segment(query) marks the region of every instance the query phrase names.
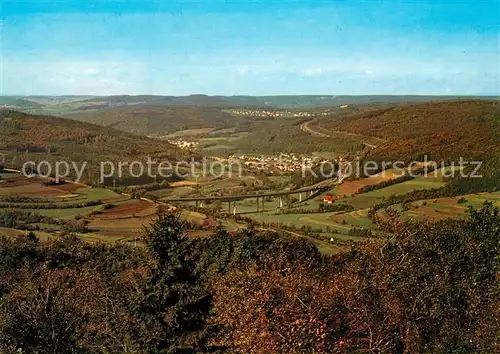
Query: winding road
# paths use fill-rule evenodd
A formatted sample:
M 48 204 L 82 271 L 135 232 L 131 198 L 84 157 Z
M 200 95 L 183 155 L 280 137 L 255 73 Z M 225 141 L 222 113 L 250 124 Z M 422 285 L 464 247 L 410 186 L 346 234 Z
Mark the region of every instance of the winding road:
M 310 120 L 301 124 L 300 127 L 301 130 L 313 136 L 325 138 L 332 137 L 331 135 L 315 130 L 308 125 L 317 121 L 317 118 L 314 118 Z M 352 136 L 357 136 L 361 137 L 366 138 L 365 136 L 361 134 L 348 132 L 339 130 L 335 131 L 330 131 L 333 133 L 337 133 L 344 134 Z M 364 142 L 362 144 L 372 149 L 378 148 L 377 147 L 377 145 L 372 144 Z

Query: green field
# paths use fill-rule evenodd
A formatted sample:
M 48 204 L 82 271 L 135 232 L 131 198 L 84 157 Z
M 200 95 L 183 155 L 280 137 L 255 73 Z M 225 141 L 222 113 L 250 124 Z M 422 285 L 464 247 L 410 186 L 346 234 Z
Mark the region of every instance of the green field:
M 234 148 L 232 145 L 216 144 L 217 145 L 212 145 L 205 147 L 202 148 L 202 151 L 206 153 L 214 153 L 228 151 Z
M 242 212 L 248 212 L 253 213 L 248 215 L 258 221 L 269 222 L 280 222 L 287 225 L 293 224 L 298 227 L 305 226 L 324 229 L 328 226 L 331 230 L 337 230 L 341 235 L 346 233 L 354 226 L 365 228 L 373 228 L 374 226 L 367 214 L 369 208 L 383 200 L 383 198 L 395 194 L 405 194 L 413 190 L 422 189 L 439 188 L 446 184 L 435 178 L 426 178 L 418 176 L 417 178 L 384 188 L 348 197 L 342 199 L 342 202 L 352 205 L 356 210 L 349 212 L 336 212 L 300 214 L 274 215 L 277 211 L 262 213 L 259 215 L 255 214 L 255 206 L 250 203 L 245 203 L 237 209 Z M 322 202 L 320 198 L 316 197 L 294 205 L 291 209 L 299 209 L 312 210 L 317 208 Z M 332 217 L 339 214 L 338 219 L 343 220 L 345 224 L 335 221 Z M 273 205 L 275 209 L 279 206 L 276 201 Z
M 209 134 L 213 129 L 214 128 L 201 128 L 197 129 L 189 129 L 177 131 L 173 133 L 167 135 L 166 138 L 172 138 L 187 137 L 201 135 Z
M 235 133 L 236 129 L 237 128 L 226 128 L 224 129 L 212 130 L 210 133 L 210 135 L 229 134 Z
M 79 188 L 70 194 L 48 198 L 40 198 L 40 203 L 29 203 L 34 204 L 49 203 L 62 206 L 72 204 L 82 204 L 88 202 L 95 202 L 100 200 L 104 203 L 109 203 L 118 204 L 130 199 L 128 196 L 124 196 L 107 189 L 97 188 Z M 78 215 L 82 216 L 91 213 L 92 211 L 102 209 L 102 205 L 97 205 L 79 208 L 49 209 L 31 209 L 21 208 L 26 203 L 9 203 L 12 204 L 19 205 L 20 209 L 26 212 L 30 212 L 59 219 L 64 219 L 71 218 Z M 31 194 L 30 197 L 34 197 Z
M 241 132 L 235 133 L 231 131 L 233 129 L 225 129 L 217 131 L 211 133 L 212 136 L 216 133 L 220 133 L 222 134 L 227 131 L 227 135 L 221 135 L 204 137 L 199 140 L 200 146 L 203 152 L 207 154 L 231 150 L 236 148 L 233 143 L 245 137 L 250 133 L 246 132 Z
M 443 187 L 446 183 L 439 181 L 437 181 L 433 178 L 428 178 L 419 176 L 414 179 L 380 189 L 375 190 L 341 199 L 351 205 L 356 209 L 360 209 L 372 207 L 383 199 L 395 194 L 405 194 L 417 189 L 430 189 Z
M 414 179 L 380 189 L 368 192 L 363 194 L 369 197 L 387 197 L 391 195 L 398 194 L 405 194 L 414 190 L 421 189 L 426 189 L 439 188 L 445 186 L 445 182 L 440 182 L 420 176 L 419 176 Z
M 352 227 L 373 228 L 374 226 L 367 213 L 370 207 L 392 194 L 403 194 L 419 189 L 439 188 L 445 185 L 440 174 L 434 177 L 418 177 L 412 180 L 365 193 L 343 198 L 341 202 L 352 205 L 356 210 L 348 212 L 307 213 L 293 214 L 280 214 L 278 197 L 268 198 L 265 202 L 265 208 L 257 212 L 256 200 L 252 198 L 235 202 L 237 214 L 265 223 L 279 223 L 297 228 L 308 227 L 319 231 L 323 240 L 311 239 L 322 252 L 331 253 L 347 247 L 343 242 L 360 241 L 362 237 L 350 236 L 349 231 Z M 107 189 L 99 188 L 79 188 L 64 195 L 43 198 L 39 202 L 61 204 L 81 203 L 100 200 L 104 203 L 111 203 L 124 210 L 108 220 L 104 219 L 92 226 L 92 232 L 80 235 L 85 239 L 92 242 L 102 241 L 111 242 L 122 240 L 135 240 L 143 226 L 151 221 L 139 211 L 134 211 L 133 206 L 136 201 Z M 411 204 L 410 210 L 397 209 L 403 212 L 403 217 L 416 219 L 431 218 L 460 217 L 464 215 L 469 205 L 476 207 L 480 205 L 486 200 L 492 200 L 500 207 L 500 192 L 467 195 L 465 203 L 457 203 L 459 197 L 415 202 Z M 251 176 L 244 178 L 229 178 L 206 180 L 200 180 L 199 186 L 182 186 L 149 192 L 146 195 L 157 197 L 186 197 L 197 193 L 201 195 L 208 195 L 222 192 L 223 195 L 238 193 L 259 180 L 255 177 Z M 95 219 L 91 214 L 97 211 L 104 212 L 104 205 L 65 209 L 22 209 L 28 211 L 61 220 L 69 220 L 79 217 Z M 284 198 L 284 205 L 293 209 L 314 210 L 322 203 L 319 196 L 289 205 L 287 198 Z M 199 212 L 183 210 L 181 215 L 184 219 L 201 224 L 206 217 L 201 208 Z M 217 218 L 217 222 L 231 232 L 247 227 L 244 223 L 239 223 L 230 218 L 226 219 Z M 289 175 L 268 177 L 273 183 L 286 184 L 290 177 Z M 220 202 L 220 211 L 224 213 L 232 213 L 227 202 Z M 42 229 L 61 229 L 55 225 L 37 224 Z M 2 233 L 14 235 L 24 232 L 10 229 Z M 36 233 L 43 237 L 50 237 L 48 233 L 41 231 Z M 4 175 L 4 178 L 16 178 L 15 174 Z M 205 208 L 214 206 L 205 202 Z M 184 204 L 194 206 L 194 202 Z M 8 187 L 3 189 L 8 191 Z
M 8 228 L 0 227 L 0 235 L 8 236 L 10 237 L 14 237 L 22 235 L 24 236 L 28 234 L 28 231 L 14 229 Z M 55 236 L 51 234 L 46 232 L 40 231 L 34 231 L 35 235 L 42 240 L 47 240 L 52 237 L 54 237 Z
M 420 201 L 411 203 L 410 210 L 404 211 L 403 216 L 407 218 L 412 218 L 420 220 L 425 219 L 432 219 L 437 220 L 447 218 L 465 217 L 467 214 L 468 207 L 478 208 L 486 201 L 492 202 L 495 206 L 500 207 L 500 192 L 494 192 L 492 193 L 486 193 L 470 194 L 456 197 L 444 198 L 440 198 Z M 463 200 L 462 203 L 458 201 Z
M 103 209 L 101 204 L 97 206 L 92 206 L 79 208 L 61 209 L 22 209 L 22 211 L 28 212 L 32 212 L 32 213 L 51 217 L 55 219 L 71 219 L 77 216 L 84 216 L 89 214 L 94 211 Z

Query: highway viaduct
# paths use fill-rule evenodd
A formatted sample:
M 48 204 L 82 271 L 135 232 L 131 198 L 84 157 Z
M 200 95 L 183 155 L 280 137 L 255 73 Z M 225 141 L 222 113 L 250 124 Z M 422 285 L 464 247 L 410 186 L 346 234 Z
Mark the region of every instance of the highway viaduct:
M 264 202 L 266 197 L 279 197 L 279 207 L 283 209 L 283 196 L 290 195 L 297 195 L 300 202 L 312 196 L 317 193 L 325 191 L 331 186 L 317 185 L 314 186 L 292 190 L 287 190 L 254 194 L 238 195 L 214 196 L 195 197 L 177 198 L 161 198 L 160 201 L 165 202 L 196 202 L 196 206 L 203 207 L 203 203 L 217 201 L 228 202 L 228 211 L 234 215 L 237 213 L 237 201 L 247 199 L 256 199 L 257 212 L 259 212 L 262 204 L 262 211 L 264 208 Z

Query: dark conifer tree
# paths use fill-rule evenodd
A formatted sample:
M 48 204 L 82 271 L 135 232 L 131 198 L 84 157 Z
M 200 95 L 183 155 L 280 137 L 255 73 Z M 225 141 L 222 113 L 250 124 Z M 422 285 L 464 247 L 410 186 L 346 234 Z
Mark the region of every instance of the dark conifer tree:
M 146 341 L 145 348 L 149 353 L 185 353 L 206 351 L 205 344 L 210 331 L 205 325 L 205 321 L 210 311 L 212 298 L 202 278 L 197 274 L 195 261 L 190 256 L 190 244 L 185 234 L 185 223 L 175 214 L 168 213 L 159 215 L 158 220 L 146 229 L 145 239 L 151 258 L 151 263 L 149 267 L 149 278 L 139 303 L 138 315 L 143 321 L 150 335 L 143 337 Z

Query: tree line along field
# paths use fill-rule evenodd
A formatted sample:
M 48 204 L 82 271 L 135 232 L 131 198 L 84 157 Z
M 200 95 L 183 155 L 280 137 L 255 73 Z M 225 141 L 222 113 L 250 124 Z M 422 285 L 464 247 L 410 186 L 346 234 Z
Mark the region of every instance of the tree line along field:
M 453 168 L 451 166 L 427 175 L 420 175 L 415 178 L 365 192 L 356 193 L 361 188 L 396 178 L 396 174 L 389 170 L 385 171 L 385 179 L 377 176 L 344 182 L 325 194 L 336 195 L 339 199 L 333 202 L 332 206 L 348 206 L 353 210 L 347 211 L 328 211 L 328 205 L 323 202 L 321 194 L 301 202 L 295 199 L 290 201 L 285 199 L 287 206 L 283 211 L 278 209 L 278 198 L 266 200 L 267 208 L 257 212 L 255 201 L 251 200 L 242 201 L 238 203 L 238 211 L 259 224 L 291 227 L 299 232 L 314 233 L 322 239 L 335 242 L 340 241 L 362 241 L 365 236 L 354 229 L 377 229 L 369 212 L 371 208 L 394 195 L 405 195 L 412 192 L 426 190 L 431 191 L 443 189 L 448 184 L 442 175 Z M 500 191 L 459 195 L 446 198 L 434 198 L 430 200 L 419 200 L 415 202 L 403 205 L 398 203 L 389 205 L 378 211 L 378 215 L 383 215 L 386 209 L 393 209 L 399 212 L 402 219 L 435 220 L 462 217 L 466 215 L 469 206 L 476 207 L 487 201 L 499 206 Z
M 318 117 L 316 127 L 332 134 L 329 138 L 312 136 L 299 128 L 304 119 L 293 118 L 265 119 L 250 117 L 235 121 L 232 128 L 203 128 L 184 130 L 177 134 L 204 135 L 206 139 L 227 139 L 227 135 L 241 134 L 238 138 L 230 142 L 242 149 L 267 149 L 271 152 L 291 148 L 323 150 L 331 151 L 331 146 L 340 151 L 358 151 L 367 137 L 373 137 L 397 147 L 393 139 L 399 139 L 407 144 L 417 144 L 409 131 L 403 132 L 400 120 L 407 121 L 410 127 L 417 129 L 420 121 L 427 123 L 416 132 L 431 140 L 435 139 L 447 125 L 461 134 L 467 129 L 495 145 L 480 150 L 466 141 L 467 147 L 484 158 L 489 158 L 489 153 L 497 144 L 496 129 L 498 101 L 458 101 L 454 102 L 438 102 L 394 107 L 350 109 L 338 114 Z M 389 169 L 374 177 L 346 181 L 327 193 L 342 197 L 330 208 L 324 206 L 320 194 L 301 203 L 291 197 L 284 210 L 279 210 L 278 198 L 268 198 L 266 208 L 257 213 L 255 201 L 250 200 L 238 202 L 238 215 L 273 228 L 283 226 L 319 237 L 323 240 L 363 240 L 356 228 L 373 229 L 373 208 L 382 203 L 387 204 L 375 213 L 383 216 L 385 209 L 395 209 L 407 218 L 438 218 L 462 214 L 468 204 L 477 205 L 472 202 L 476 193 L 460 192 L 451 196 L 423 197 L 407 202 L 396 201 L 391 204 L 386 202 L 395 196 L 404 196 L 413 192 L 441 190 L 449 184 L 443 176 L 448 167 L 441 172 L 395 183 L 390 182 L 397 178 Z M 150 222 L 155 206 L 154 202 L 129 200 L 109 190 L 99 188 L 75 190 L 72 184 L 55 187 L 36 183 L 15 182 L 16 177 L 11 175 L 9 188 L 0 189 L 0 195 L 17 195 L 45 199 L 32 205 L 28 202 L 19 203 L 16 208 L 60 220 L 84 217 L 91 229 L 115 237 L 121 232 L 128 236 L 136 233 L 144 223 Z M 42 140 L 55 144 L 55 155 L 67 152 L 69 157 L 74 157 L 77 152 L 60 149 L 66 140 L 78 141 L 84 151 L 83 158 L 91 157 L 92 153 L 84 149 L 94 149 L 95 153 L 118 141 L 118 148 L 128 147 L 123 151 L 112 150 L 116 156 L 142 156 L 143 152 L 159 156 L 173 147 L 168 144 L 165 149 L 159 141 L 120 133 L 114 130 L 52 117 L 36 117 L 13 112 L 4 112 L 1 123 L 11 133 L 26 140 L 16 148 L 23 148 L 33 143 L 40 148 Z M 264 183 L 258 178 L 239 180 L 224 178 L 219 181 L 181 181 L 168 187 L 148 191 L 145 195 L 150 198 L 177 197 L 245 193 L 255 188 L 263 191 L 287 188 L 290 181 L 285 180 L 279 183 Z M 190 212 L 201 212 L 205 219 L 218 208 L 222 216 L 215 219 L 227 225 L 235 226 L 227 212 L 226 205 L 206 205 L 204 209 Z M 35 134 L 37 120 L 47 127 L 32 141 L 26 138 Z M 466 198 L 457 206 L 444 206 L 453 202 L 444 200 L 462 195 Z M 369 151 L 367 159 L 380 157 L 379 150 L 385 143 Z M 5 148 L 15 142 L 10 135 L 4 133 Z M 33 155 L 48 156 L 43 152 L 31 152 L 26 152 L 30 159 Z M 105 132 L 112 135 L 101 138 L 97 132 Z M 495 201 L 496 192 L 485 195 Z M 448 144 L 458 153 L 463 148 Z M 494 163 L 490 179 L 495 180 Z M 344 132 L 339 141 L 334 135 Z M 104 208 L 104 204 L 113 204 L 109 210 Z M 444 140 L 436 140 L 440 145 L 445 145 Z M 391 184 L 380 187 L 376 186 L 386 182 Z M 451 122 L 451 116 L 456 116 L 456 122 Z M 238 227 L 245 227 L 245 222 L 240 222 Z M 398 156 L 405 158 L 403 153 L 397 152 Z M 270 140 L 266 144 L 259 139 Z M 442 198 L 443 203 L 433 201 Z M 427 205 L 419 205 L 421 199 Z M 188 211 L 187 217 L 195 216 Z M 436 149 L 431 147 L 435 157 Z
M 392 137 L 382 135 L 377 120 L 389 126 L 394 119 L 419 120 L 415 115 L 431 113 L 432 119 L 420 118 L 440 131 L 439 116 L 455 130 L 462 129 L 450 121 L 450 109 L 460 111 L 458 122 L 473 121 L 466 127 L 494 147 L 464 139 L 466 149 L 487 161 L 484 180 L 445 177 L 450 166 L 434 175 L 421 173 L 410 180 L 392 173 L 349 180 L 299 201 L 296 195 L 284 198 L 285 207 L 280 210 L 278 198 L 265 199 L 266 207 L 257 213 L 255 200 L 237 201 L 238 215 L 231 215 L 225 203 L 205 203 L 202 208 L 190 203 L 181 203 L 168 213 L 169 205 L 148 198 L 248 190 L 255 188 L 277 190 L 290 186 L 288 179 L 254 176 L 243 181 L 228 179 L 178 182 L 163 189 L 133 193 L 123 189 L 95 188 L 68 183 L 56 185 L 40 178 L 28 178 L 7 172 L 0 180 L 0 234 L 10 237 L 0 237 L 0 352 L 108 352 L 191 353 L 195 352 L 294 353 L 299 348 L 312 348 L 311 352 L 448 353 L 498 353 L 498 268 L 500 217 L 499 167 L 489 153 L 499 145 L 493 133 L 479 130 L 495 128 L 496 116 L 488 102 L 433 103 L 417 108 L 413 106 L 342 115 L 336 118 L 354 139 L 362 139 L 357 130 L 365 119 L 368 133 L 395 144 L 372 148 L 367 158 L 388 156 L 384 148 L 404 159 L 417 152 L 412 132 L 393 132 Z M 461 154 L 463 147 L 455 144 L 435 150 L 433 143 L 446 144 L 425 127 L 420 130 L 429 143 L 423 147 L 439 156 L 451 148 Z M 299 138 L 306 133 L 296 126 L 299 136 L 276 120 L 271 125 L 286 132 L 275 136 L 282 145 L 285 136 Z M 5 127 L 24 130 L 26 126 L 12 125 L 18 118 L 10 116 L 3 120 Z M 340 127 L 327 117 L 318 123 L 334 131 Z M 304 145 L 322 142 L 321 138 L 309 136 Z M 321 200 L 327 195 L 339 197 L 329 205 Z M 215 222 L 224 227 L 202 228 L 205 222 Z
M 169 207 L 160 202 L 155 202 L 147 198 L 141 199 L 131 199 L 130 195 L 117 193 L 110 189 L 88 187 L 73 183 L 64 183 L 59 185 L 47 184 L 49 180 L 37 177 L 29 178 L 16 173 L 5 173 L 0 180 L 0 214 L 13 210 L 25 214 L 34 214 L 48 218 L 48 222 L 21 223 L 18 230 L 15 226 L 11 228 L 2 228 L 5 234 L 14 235 L 27 232 L 31 230 L 45 238 L 60 236 L 66 222 L 71 223 L 76 222 L 85 224 L 85 230 L 75 230 L 76 234 L 89 241 L 100 241 L 105 242 L 126 241 L 135 242 L 139 240 L 143 229 L 153 221 L 159 209 Z M 200 226 L 207 217 L 204 213 L 185 210 L 182 213 L 184 219 L 192 223 L 195 227 L 191 233 L 195 235 L 207 234 Z M 227 226 L 229 230 L 235 230 L 246 226 L 241 224 L 237 226 L 223 220 L 219 220 L 222 224 Z M 175 191 L 193 185 L 187 181 L 169 189 Z M 223 185 L 228 186 L 226 181 L 218 181 Z M 231 186 L 237 186 L 236 182 Z
M 108 189 L 96 188 L 87 188 L 69 183 L 58 186 L 46 186 L 41 178 L 27 178 L 13 173 L 3 177 L 0 187 L 0 196 L 13 198 L 14 201 L 0 203 L 3 211 L 6 207 L 26 213 L 31 213 L 59 220 L 85 220 L 90 231 L 80 234 L 86 239 L 91 240 L 111 241 L 133 239 L 137 237 L 144 226 L 151 222 L 157 207 L 149 201 L 131 199 L 127 196 L 119 195 Z M 279 205 L 278 199 L 274 198 L 266 201 L 266 208 L 258 221 L 280 222 L 287 223 L 288 216 L 270 216 L 266 219 L 266 210 L 270 213 L 275 213 Z M 326 214 L 304 216 L 304 224 L 313 227 L 324 226 L 330 224 Z M 28 225 L 45 236 L 60 231 L 61 227 L 48 224 L 43 225 L 38 223 L 34 225 Z M 254 213 L 255 204 L 251 201 L 238 204 L 238 214 Z M 202 223 L 206 216 L 202 213 L 195 213 L 186 211 L 184 216 L 187 220 Z M 95 205 L 85 206 L 85 203 L 99 202 Z M 245 224 L 238 224 L 236 228 L 245 228 Z M 14 198 L 27 198 L 27 200 L 18 201 Z M 108 205 L 113 205 L 108 210 Z M 296 226 L 301 226 L 300 221 Z M 223 185 L 228 186 L 226 181 Z
M 64 228 L 64 224 L 58 224 L 54 222 L 75 222 L 84 223 L 86 230 L 76 233 L 87 239 L 92 240 L 111 241 L 132 239 L 138 236 L 142 230 L 143 226 L 149 224 L 155 215 L 156 207 L 152 202 L 134 199 L 129 196 L 118 194 L 109 189 L 83 187 L 77 184 L 69 183 L 58 185 L 48 185 L 44 184 L 47 180 L 40 178 L 30 178 L 15 174 L 6 174 L 0 180 L 0 213 L 10 210 L 14 210 L 24 214 L 34 214 L 49 218 L 50 223 L 43 223 L 25 224 L 19 225 L 26 231 L 32 230 L 45 236 L 50 235 L 55 236 Z M 11 230 L 10 234 L 16 232 Z
M 369 209 L 394 194 L 404 194 L 417 190 L 441 188 L 446 185 L 438 170 L 437 176 L 418 176 L 413 179 L 363 193 L 355 193 L 356 188 L 371 186 L 384 180 L 378 176 L 345 182 L 325 194 L 338 195 L 339 199 L 334 202 L 333 206 L 348 205 L 353 209 L 349 211 L 328 211 L 327 207 L 321 211 L 316 210 L 324 204 L 320 194 L 300 202 L 293 197 L 285 198 L 285 209 L 279 209 L 279 198 L 269 198 L 265 199 L 265 208 L 257 212 L 255 200 L 251 199 L 237 202 L 237 218 L 235 224 L 227 208 L 227 203 L 208 204 L 193 212 L 194 202 L 180 207 L 185 208 L 183 218 L 200 225 L 209 217 L 232 230 L 247 228 L 247 222 L 237 220 L 242 217 L 246 220 L 253 220 L 264 229 L 276 230 L 285 227 L 292 233 L 307 237 L 319 246 L 322 251 L 329 253 L 347 249 L 345 245 L 365 240 L 367 236 L 355 232 L 354 229 L 375 230 L 375 225 L 369 214 Z M 0 198 L 14 198 L 14 201 L 0 202 L 0 207 L 36 214 L 59 220 L 84 220 L 89 231 L 80 234 L 87 240 L 113 242 L 119 240 L 136 240 L 144 226 L 152 222 L 158 207 L 153 201 L 133 199 L 128 196 L 118 194 L 109 189 L 83 187 L 69 182 L 59 186 L 45 185 L 42 178 L 28 178 L 11 173 L 4 176 L 0 184 Z M 420 200 L 409 204 L 404 208 L 397 203 L 389 207 L 400 212 L 403 219 L 421 219 L 436 220 L 466 216 L 468 206 L 477 207 L 485 201 L 491 201 L 497 206 L 500 202 L 499 192 L 492 192 L 426 200 Z M 222 180 L 205 183 L 203 194 L 229 188 L 243 188 L 238 181 Z M 183 183 L 168 190 L 170 196 L 190 196 L 198 184 L 186 185 Z M 60 231 L 61 227 L 48 224 L 43 225 L 38 223 L 36 229 L 44 236 Z M 396 174 L 387 169 L 385 175 L 387 179 L 395 178 Z M 380 216 L 384 216 L 386 207 L 376 212 Z M 15 202 L 15 197 L 27 199 Z M 216 209 L 216 215 L 211 216 Z M 207 233 L 200 231 L 200 235 Z

